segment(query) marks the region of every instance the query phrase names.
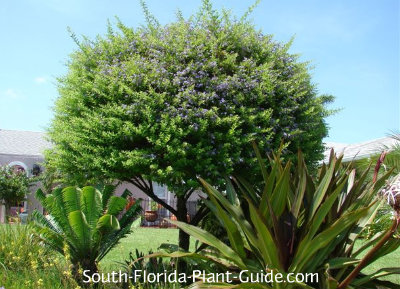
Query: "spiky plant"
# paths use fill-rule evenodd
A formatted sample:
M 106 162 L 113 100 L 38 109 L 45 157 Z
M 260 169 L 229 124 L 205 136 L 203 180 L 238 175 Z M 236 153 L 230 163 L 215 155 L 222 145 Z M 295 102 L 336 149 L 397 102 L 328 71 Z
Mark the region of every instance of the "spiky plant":
M 342 156 L 337 158 L 332 151 L 329 163 L 321 167 L 317 176 L 313 178 L 308 172 L 302 154 L 298 154 L 298 162 L 296 166 L 290 162 L 284 163 L 281 159 L 279 153 L 272 155 L 268 167 L 264 161 L 255 145 L 264 184 L 260 187 L 239 176 L 234 177 L 232 182 L 228 181 L 226 193 L 222 193 L 201 179 L 209 197 L 207 204 L 226 230 L 229 240 L 228 245 L 208 232 L 181 222 L 172 222 L 200 241 L 209 245 L 209 249 L 201 253 L 179 253 L 185 257 L 207 258 L 211 261 L 223 264 L 233 273 L 245 270 L 250 273 L 278 271 L 284 275 L 291 273 L 319 273 L 319 283 L 310 283 L 250 284 L 224 284 L 229 287 L 255 288 L 331 288 L 375 288 L 395 288 L 393 284 L 385 284 L 375 279 L 383 274 L 362 275 L 356 272 L 351 280 L 346 278 L 349 274 L 368 265 L 378 258 L 391 252 L 400 246 L 400 241 L 389 237 L 384 242 L 384 246 L 373 252 L 373 258 L 365 260 L 358 255 L 382 240 L 382 236 L 378 236 L 370 243 L 358 250 L 354 250 L 355 242 L 366 225 L 372 221 L 381 203 L 378 193 L 389 176 L 390 172 L 372 182 L 367 179 L 369 168 L 357 177 L 350 163 L 347 167 L 341 164 Z M 400 272 L 400 268 L 391 268 L 378 271 L 387 275 Z M 339 282 L 346 279 L 350 287 L 344 286 Z M 210 256 L 210 250 L 215 251 Z
M 141 207 L 138 201 L 126 211 L 125 208 L 127 202 L 126 198 L 130 192 L 126 191 L 120 197 L 114 195 L 114 187 L 108 185 L 101 191 L 91 186 L 81 188 L 73 187 L 57 188 L 50 194 L 45 195 L 39 188 L 35 195 L 49 215 L 45 216 L 37 211 L 33 213 L 34 224 L 38 230 L 36 236 L 47 245 L 66 257 L 73 265 L 72 272 L 78 281 L 83 277 L 78 274 L 79 269 L 90 270 L 91 274 L 98 272 L 98 262 L 116 245 L 118 241 L 129 233 L 132 223 L 141 211 Z

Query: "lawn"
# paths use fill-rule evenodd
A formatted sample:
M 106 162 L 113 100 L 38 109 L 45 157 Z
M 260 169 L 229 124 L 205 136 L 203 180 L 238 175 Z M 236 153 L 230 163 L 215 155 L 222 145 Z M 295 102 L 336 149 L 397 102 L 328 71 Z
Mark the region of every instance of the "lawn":
M 139 227 L 133 229 L 131 234 L 125 238 L 121 240 L 119 244 L 100 262 L 100 266 L 103 270 L 108 271 L 119 269 L 124 264 L 124 260 L 129 259 L 129 252 L 135 252 L 136 249 L 146 254 L 151 250 L 155 253 L 162 243 L 178 244 L 178 229 L 149 228 Z M 195 240 L 191 239 L 191 248 L 194 248 Z
M 178 229 L 170 229 L 148 228 L 138 227 L 140 228 L 134 228 L 132 233 L 124 239 L 101 261 L 100 265 L 103 270 L 108 271 L 122 268 L 124 262 L 129 256 L 129 252 L 133 252 L 137 249 L 142 252 L 146 253 L 150 250 L 156 251 L 159 246 L 163 243 L 168 243 L 177 244 L 178 240 Z M 377 271 L 381 268 L 398 267 L 400 259 L 400 247 L 395 252 L 380 259 L 364 269 L 363 272 L 370 273 Z M 392 275 L 381 279 L 389 280 L 398 284 L 400 284 L 400 275 Z M 192 238 L 191 243 L 191 247 L 194 248 L 194 241 Z M 356 245 L 360 246 L 361 242 Z
M 161 244 L 165 243 L 178 244 L 178 229 L 172 229 L 146 228 L 136 226 L 129 235 L 125 238 L 100 262 L 100 266 L 103 272 L 108 272 L 115 270 L 124 269 L 124 261 L 129 258 L 129 253 L 133 252 L 137 249 L 145 254 L 150 250 L 156 251 Z M 30 288 L 64 288 L 55 275 L 52 277 L 46 275 L 55 273 L 52 271 L 48 271 L 41 277 L 39 272 L 35 275 L 29 274 L 29 270 L 20 275 L 16 276 L 13 272 L 9 272 L 5 275 L 11 274 L 8 279 L 16 277 L 20 287 L 14 287 L 11 285 L 17 285 L 13 282 L 0 284 L 0 287 L 6 285 L 6 288 Z M 381 268 L 394 267 L 398 267 L 400 258 L 400 247 L 398 250 L 375 262 L 364 270 L 367 273 L 374 272 Z M 393 275 L 383 278 L 399 284 L 400 284 L 400 275 Z M 39 279 L 39 277 L 43 279 L 45 283 L 39 287 L 34 282 Z M 24 282 L 33 282 L 30 286 L 20 286 Z M 192 238 L 191 245 L 191 251 L 194 247 L 195 241 Z M 52 287 L 48 287 L 48 282 L 53 282 Z M 2 268 L 0 268 L 0 276 L 2 276 Z M 360 241 L 357 245 L 361 245 Z
M 386 268 L 397 267 L 397 269 L 400 265 L 399 263 L 400 261 L 400 248 L 398 248 L 398 249 L 390 254 L 389 254 L 384 257 L 379 259 L 370 265 L 365 268 L 362 272 L 364 272 L 370 274 L 382 268 Z M 386 277 L 382 277 L 381 279 L 391 281 L 397 284 L 400 284 L 400 274 L 395 274 L 397 275 L 391 275 Z M 358 242 L 357 244 L 356 242 L 356 247 L 361 246 L 362 242 Z
M 136 249 L 146 254 L 151 250 L 156 252 L 158 248 L 162 243 L 170 243 L 177 244 L 178 238 L 178 230 L 174 229 L 145 228 L 135 228 L 130 235 L 120 241 L 120 243 L 111 251 L 104 258 L 100 263 L 101 268 L 107 271 L 115 269 L 121 266 L 119 263 L 124 262 L 124 260 L 128 259 L 130 252 L 135 252 Z

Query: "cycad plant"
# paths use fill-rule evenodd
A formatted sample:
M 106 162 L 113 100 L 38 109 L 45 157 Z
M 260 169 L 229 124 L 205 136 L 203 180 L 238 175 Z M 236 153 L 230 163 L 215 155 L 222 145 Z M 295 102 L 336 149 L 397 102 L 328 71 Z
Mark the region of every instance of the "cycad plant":
M 207 204 L 226 230 L 230 244 L 226 244 L 217 237 L 201 229 L 179 222 L 172 222 L 200 241 L 209 245 L 208 249 L 200 253 L 179 253 L 182 257 L 207 258 L 211 261 L 223 264 L 231 271 L 236 272 L 248 270 L 246 274 L 264 272 L 278 272 L 286 276 L 290 273 L 319 273 L 319 283 L 288 283 L 236 284 L 236 286 L 246 288 L 375 288 L 396 288 L 394 284 L 376 280 L 377 276 L 387 275 L 400 272 L 399 268 L 382 269 L 377 273 L 366 276 L 358 273 L 354 275 L 354 268 L 359 264 L 366 266 L 378 258 L 391 252 L 400 246 L 400 239 L 387 238 L 384 245 L 374 252 L 374 257 L 363 261 L 360 254 L 379 242 L 384 236 L 377 236 L 370 242 L 358 250 L 354 249 L 355 242 L 366 224 L 371 222 L 381 202 L 378 193 L 391 173 L 389 172 L 372 183 L 367 180 L 368 168 L 358 179 L 350 163 L 347 167 L 341 164 L 342 157 L 337 158 L 332 151 L 328 165 L 322 165 L 317 176 L 312 177 L 308 171 L 301 153 L 298 154 L 298 162 L 296 166 L 289 162 L 285 163 L 281 160 L 279 152 L 269 157 L 269 165 L 265 164 L 256 146 L 255 146 L 263 181 L 263 186 L 248 183 L 244 178 L 238 176 L 228 180 L 225 192 L 220 192 L 205 181 L 201 180 L 209 197 Z M 344 286 L 339 283 L 345 279 L 351 284 Z M 353 277 L 345 278 L 353 272 Z M 232 287 L 232 283 L 225 286 Z
M 45 195 L 39 188 L 35 195 L 49 215 L 45 216 L 37 211 L 33 213 L 34 224 L 37 228 L 37 235 L 45 244 L 67 257 L 72 265 L 72 272 L 78 281 L 83 277 L 78 274 L 79 269 L 84 270 L 90 270 L 90 274 L 98 272 L 98 263 L 113 247 L 123 237 L 130 232 L 131 225 L 141 211 L 140 202 L 137 202 L 127 210 L 125 209 L 127 202 L 127 197 L 130 193 L 126 191 L 120 196 L 114 196 L 114 187 L 106 185 L 102 191 L 90 186 L 81 188 L 73 187 L 57 188 L 50 194 Z

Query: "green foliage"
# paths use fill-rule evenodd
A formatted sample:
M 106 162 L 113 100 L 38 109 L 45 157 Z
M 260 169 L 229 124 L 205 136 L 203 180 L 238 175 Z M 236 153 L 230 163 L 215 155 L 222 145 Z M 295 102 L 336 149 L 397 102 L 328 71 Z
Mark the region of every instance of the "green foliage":
M 6 166 L 0 168 L 0 200 L 4 200 L 7 208 L 11 207 L 12 205 L 16 205 L 24 200 L 26 196 L 29 192 L 29 188 L 32 181 L 27 177 L 25 173 L 21 172 L 16 172 L 13 168 Z
M 68 183 L 68 181 L 62 179 L 62 175 L 57 168 L 52 166 L 46 161 L 43 164 L 46 169 L 36 178 L 40 181 L 41 188 L 45 194 L 50 194 L 54 188 L 61 184 L 62 183 Z
M 42 247 L 38 240 L 32 237 L 32 233 L 34 232 L 31 227 L 23 225 L 0 225 L 0 266 L 1 270 L 21 271 L 27 266 L 35 269 L 39 268 L 43 269 L 51 264 L 54 264 L 55 260 L 54 255 L 51 250 Z
M 22 225 L 0 225 L 0 287 L 11 289 L 27 289 L 62 288 L 75 288 L 76 284 L 73 280 L 69 280 L 63 273 L 67 268 L 66 264 L 48 248 L 42 246 L 41 242 L 33 237 L 34 230 L 30 226 Z
M 128 258 L 125 262 L 132 276 L 131 281 L 134 280 L 135 270 L 143 272 L 145 271 L 149 274 L 161 274 L 166 273 L 167 275 L 172 274 L 176 274 L 176 283 L 173 279 L 164 279 L 164 277 L 160 277 L 159 282 L 153 283 L 146 282 L 142 275 L 136 283 L 132 282 L 133 285 L 144 289 L 163 288 L 167 289 L 172 288 L 189 288 L 186 286 L 193 284 L 194 280 L 190 279 L 194 270 L 202 270 L 215 273 L 222 272 L 221 266 L 216 266 L 216 264 L 208 262 L 207 258 L 193 258 L 192 254 L 180 250 L 179 245 L 164 243 L 157 249 L 163 252 L 155 253 L 151 250 L 146 255 L 136 249 L 135 256 L 131 251 Z M 178 258 L 187 260 L 184 273 L 178 269 Z M 179 278 L 185 275 L 189 278 Z M 172 258 L 161 258 L 166 256 L 171 257 Z M 191 256 L 188 258 L 185 256 Z
M 171 272 L 176 270 L 176 264 L 170 261 L 167 261 L 160 257 L 156 258 L 146 259 L 144 253 L 139 252 L 136 248 L 135 255 L 130 251 L 129 257 L 125 262 L 128 268 L 128 270 L 133 278 L 130 280 L 135 280 L 134 276 L 135 274 L 135 270 L 138 270 L 142 272 L 146 271 L 146 272 L 155 274 L 167 272 Z M 160 289 L 179 288 L 181 287 L 177 284 L 170 283 L 160 279 L 160 282 L 152 283 L 145 282 L 145 281 L 142 275 L 137 282 L 132 285 L 145 289 L 151 289 L 155 288 Z M 150 250 L 147 255 L 154 254 Z
M 97 262 L 101 260 L 118 242 L 122 238 L 126 236 L 130 231 L 132 222 L 136 219 L 141 210 L 140 202 L 138 202 L 127 210 L 124 210 L 127 201 L 123 198 L 104 193 L 112 190 L 106 187 L 102 192 L 92 187 L 87 186 L 81 189 L 74 187 L 58 188 L 53 190 L 52 194 L 44 195 L 42 191 L 38 190 L 36 195 L 45 209 L 49 212 L 49 216 L 44 216 L 37 211 L 33 213 L 38 238 L 44 242 L 50 248 L 62 254 L 72 263 L 74 276 L 78 276 L 78 269 L 89 270 L 93 273 L 98 271 Z
M 400 134 L 394 134 L 390 136 L 397 141 L 391 146 L 383 146 L 376 150 L 374 154 L 367 158 L 361 159 L 355 161 L 355 165 L 358 170 L 364 170 L 372 164 L 370 163 L 376 163 L 381 156 L 381 152 L 385 151 L 386 153 L 382 166 L 385 168 L 385 172 L 393 169 L 394 174 L 400 174 Z M 392 210 L 389 205 L 385 205 L 378 211 L 377 216 L 372 224 L 368 225 L 367 229 L 363 233 L 363 237 L 370 238 L 377 234 L 377 233 L 386 231 L 391 226 L 393 217 Z M 370 172 L 368 177 L 372 180 L 374 172 Z M 382 172 L 379 174 L 383 174 Z
M 382 235 L 375 236 L 373 240 L 357 250 L 353 250 L 355 242 L 366 225 L 371 223 L 381 203 L 378 193 L 391 173 L 386 174 L 373 183 L 367 180 L 368 169 L 357 179 L 350 163 L 345 169 L 341 165 L 341 157 L 337 158 L 332 152 L 328 165 L 323 165 L 315 179 L 310 176 L 301 153 L 299 153 L 297 166 L 290 162 L 284 163 L 281 158 L 280 153 L 272 155 L 268 167 L 259 156 L 260 168 L 264 182 L 263 186 L 252 185 L 244 177 L 236 176 L 233 183 L 228 182 L 225 195 L 203 180 L 202 181 L 210 199 L 207 204 L 226 230 L 229 240 L 229 245 L 204 230 L 179 222 L 172 222 L 198 240 L 208 245 L 217 252 L 217 256 L 208 257 L 211 261 L 224 264 L 232 270 L 248 270 L 255 273 L 268 269 L 283 273 L 319 273 L 320 279 L 319 284 L 282 284 L 282 288 L 334 288 L 361 262 L 360 253 L 367 251 L 382 239 Z M 359 288 L 382 288 L 395 288 L 393 284 L 384 284 L 374 278 L 379 277 L 378 271 L 366 276 L 360 274 L 351 282 Z M 377 259 L 397 249 L 400 245 L 400 239 L 390 238 L 365 265 L 369 265 Z M 384 274 L 397 274 L 400 268 L 383 268 Z M 271 288 L 271 284 L 261 284 L 260 288 Z M 261 155 L 255 146 L 257 156 Z M 207 251 L 201 255 L 207 257 Z M 198 258 L 199 254 L 191 253 Z
M 68 63 L 68 73 L 59 79 L 59 97 L 55 105 L 55 116 L 48 133 L 55 146 L 47 156 L 51 163 L 68 177 L 73 177 L 80 183 L 92 178 L 105 178 L 125 180 L 138 176 L 166 185 L 177 194 L 182 194 L 188 190 L 199 186 L 196 176 L 200 175 L 218 185 L 222 184 L 219 176 L 241 171 L 250 173 L 249 167 L 255 163 L 255 156 L 247 144 L 252 140 L 257 140 L 262 151 L 269 151 L 277 147 L 282 139 L 290 143 L 286 151 L 289 155 L 301 147 L 310 164 L 315 164 L 322 156 L 323 149 L 322 140 L 328 133 L 324 118 L 330 113 L 324 106 L 333 99 L 329 96 L 318 95 L 315 85 L 311 82 L 308 64 L 299 61 L 297 56 L 288 52 L 290 45 L 276 42 L 272 37 L 259 31 L 244 17 L 238 20 L 225 11 L 219 13 L 214 10 L 209 1 L 203 1 L 203 6 L 197 14 L 187 19 L 179 16 L 177 21 L 163 26 L 159 24 L 144 6 L 147 25 L 135 29 L 129 28 L 119 21 L 116 29 L 110 26 L 106 35 L 80 41 L 74 36 L 79 48 L 72 54 Z
M 370 239 L 377 235 L 378 234 L 387 231 L 391 226 L 393 222 L 394 217 L 392 208 L 387 204 L 384 204 L 378 211 L 374 220 L 371 224 L 367 225 L 365 229 L 360 236 L 366 239 Z M 396 237 L 400 238 L 400 232 L 398 232 L 396 236 Z
M 157 211 L 158 209 L 158 203 L 154 201 L 151 201 L 150 204 L 150 210 L 153 211 Z

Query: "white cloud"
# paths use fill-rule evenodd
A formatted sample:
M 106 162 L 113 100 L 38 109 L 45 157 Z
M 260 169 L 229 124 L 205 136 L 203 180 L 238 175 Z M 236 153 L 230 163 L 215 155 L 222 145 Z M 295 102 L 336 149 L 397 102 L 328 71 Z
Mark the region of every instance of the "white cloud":
M 9 98 L 13 99 L 17 98 L 19 95 L 19 93 L 15 90 L 11 88 L 9 88 L 4 91 L 2 91 L 1 90 L 0 95 L 2 98 L 11 99 Z
M 36 77 L 34 81 L 38 84 L 42 84 L 47 82 L 47 78 L 43 76 L 39 76 L 41 77 Z

